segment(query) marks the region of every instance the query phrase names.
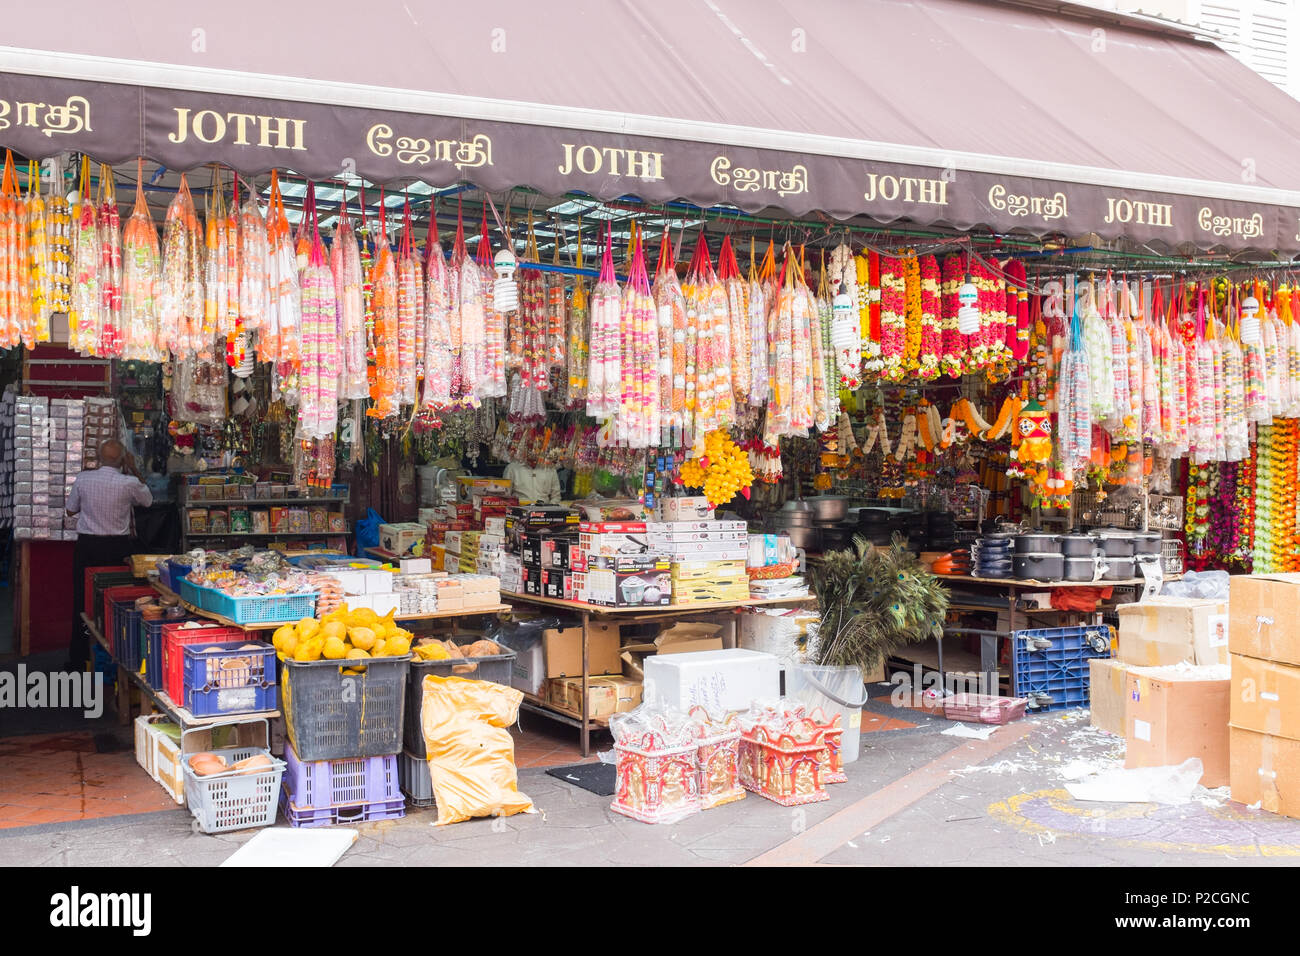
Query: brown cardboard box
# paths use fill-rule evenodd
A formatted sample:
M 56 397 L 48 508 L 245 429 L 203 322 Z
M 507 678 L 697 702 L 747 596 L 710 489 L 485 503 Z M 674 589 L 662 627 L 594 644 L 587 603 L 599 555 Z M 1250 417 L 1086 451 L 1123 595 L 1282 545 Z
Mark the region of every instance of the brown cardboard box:
M 582 673 L 582 630 L 579 626 L 556 629 L 549 629 L 543 632 L 543 641 L 547 678 L 571 677 Z M 619 628 L 617 624 L 591 622 L 588 626 L 588 674 L 621 674 Z
M 1233 726 L 1230 731 L 1231 767 L 1231 800 L 1250 805 L 1257 805 L 1265 811 L 1300 819 L 1300 741 L 1282 737 L 1276 737 Z
M 1090 698 L 1091 726 L 1123 737 L 1126 733 L 1125 708 L 1127 697 L 1127 677 L 1129 665 L 1122 661 L 1109 658 L 1095 658 L 1089 661 L 1090 673 Z
M 1126 768 L 1177 765 L 1192 757 L 1200 758 L 1204 766 L 1200 784 L 1210 789 L 1225 785 L 1229 782 L 1229 680 L 1187 678 L 1170 668 L 1130 668 L 1128 675 L 1125 725 L 1127 746 Z
M 607 718 L 615 713 L 631 711 L 641 704 L 643 688 L 642 682 L 627 680 L 621 677 L 595 677 L 588 680 L 589 718 Z M 576 716 L 581 716 L 582 696 L 582 678 L 562 678 L 549 681 L 549 702 L 554 706 Z
M 1230 580 L 1230 617 L 1229 648 L 1232 653 L 1258 659 L 1300 665 L 1300 591 L 1300 574 L 1234 575 Z
M 1230 716 L 1232 725 L 1239 728 L 1292 739 L 1300 739 L 1300 667 L 1252 658 L 1233 653 L 1231 664 L 1231 693 Z
M 723 649 L 723 643 L 719 633 L 723 628 L 719 625 L 692 621 L 678 623 L 664 630 L 654 641 L 657 652 L 662 654 L 692 652 Z
M 1228 663 L 1228 606 L 1226 602 L 1191 598 L 1155 597 L 1140 603 L 1120 605 L 1117 609 L 1119 620 L 1119 658 L 1129 664 L 1137 666 L 1159 666 L 1176 664 L 1186 660 L 1198 665 L 1223 664 Z

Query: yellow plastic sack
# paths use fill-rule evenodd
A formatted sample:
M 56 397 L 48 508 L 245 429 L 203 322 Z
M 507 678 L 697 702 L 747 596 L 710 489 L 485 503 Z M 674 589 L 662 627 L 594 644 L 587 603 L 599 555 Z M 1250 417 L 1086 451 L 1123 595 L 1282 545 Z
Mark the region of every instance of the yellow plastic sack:
M 513 740 L 507 728 L 516 720 L 523 693 L 513 688 L 484 681 L 428 675 L 423 680 L 422 723 L 434 796 L 438 810 L 437 826 L 484 816 L 507 816 L 522 812 L 536 812 L 532 800 L 518 791 Z

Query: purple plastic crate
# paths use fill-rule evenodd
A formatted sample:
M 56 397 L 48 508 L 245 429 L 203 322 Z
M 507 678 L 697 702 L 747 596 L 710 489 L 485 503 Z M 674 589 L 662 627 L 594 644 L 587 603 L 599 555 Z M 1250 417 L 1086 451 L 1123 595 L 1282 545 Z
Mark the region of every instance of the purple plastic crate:
M 282 790 L 280 800 L 280 809 L 290 826 L 306 828 L 339 825 L 350 825 L 373 821 L 405 817 L 405 800 L 400 797 L 396 800 L 348 807 L 340 807 L 311 810 L 297 810 L 291 806 L 287 793 Z
M 245 641 L 232 641 L 212 644 L 197 643 L 183 646 L 184 662 L 183 693 L 184 705 L 196 717 L 274 710 L 277 706 L 278 688 L 276 681 L 274 648 L 266 643 Z
M 283 783 L 286 798 L 294 811 L 303 812 L 343 808 L 384 803 L 402 799 L 397 755 L 350 758 L 304 762 L 299 759 L 291 744 L 286 743 L 284 756 L 287 765 Z

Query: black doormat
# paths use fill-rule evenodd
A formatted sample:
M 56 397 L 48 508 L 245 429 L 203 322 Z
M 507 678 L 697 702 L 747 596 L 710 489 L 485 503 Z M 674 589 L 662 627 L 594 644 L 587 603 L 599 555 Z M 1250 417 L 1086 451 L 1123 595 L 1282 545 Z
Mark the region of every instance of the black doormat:
M 587 791 L 602 796 L 613 796 L 616 789 L 616 765 L 599 762 L 594 763 L 550 768 L 545 773 Z

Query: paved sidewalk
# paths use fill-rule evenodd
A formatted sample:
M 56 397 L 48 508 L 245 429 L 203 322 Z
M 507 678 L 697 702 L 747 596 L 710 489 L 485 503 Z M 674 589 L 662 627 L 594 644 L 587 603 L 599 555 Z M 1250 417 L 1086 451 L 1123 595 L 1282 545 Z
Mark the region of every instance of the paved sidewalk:
M 801 808 L 785 808 L 753 795 L 670 826 L 648 826 L 611 812 L 608 801 L 528 767 L 519 771 L 519 786 L 537 803 L 539 813 L 435 828 L 436 810 L 411 810 L 404 819 L 359 825 L 359 839 L 339 863 L 344 866 L 385 865 L 955 865 L 983 863 L 1046 865 L 1294 865 L 1300 857 L 1300 823 L 1228 803 L 1226 794 L 1199 789 L 1192 804 L 1174 808 L 1145 804 L 1084 804 L 1069 799 L 1060 770 L 1077 761 L 1117 766 L 1124 742 L 1088 728 L 1086 713 L 1069 712 L 1026 720 L 997 730 L 988 741 L 964 740 L 942 734 L 949 722 L 922 718 L 916 727 L 865 734 L 861 759 L 849 768 L 849 783 L 831 786 L 831 800 Z M 253 832 L 208 836 L 191 832 L 189 813 L 179 809 L 71 823 L 22 826 L 0 831 L 0 865 L 213 865 L 221 862 Z

